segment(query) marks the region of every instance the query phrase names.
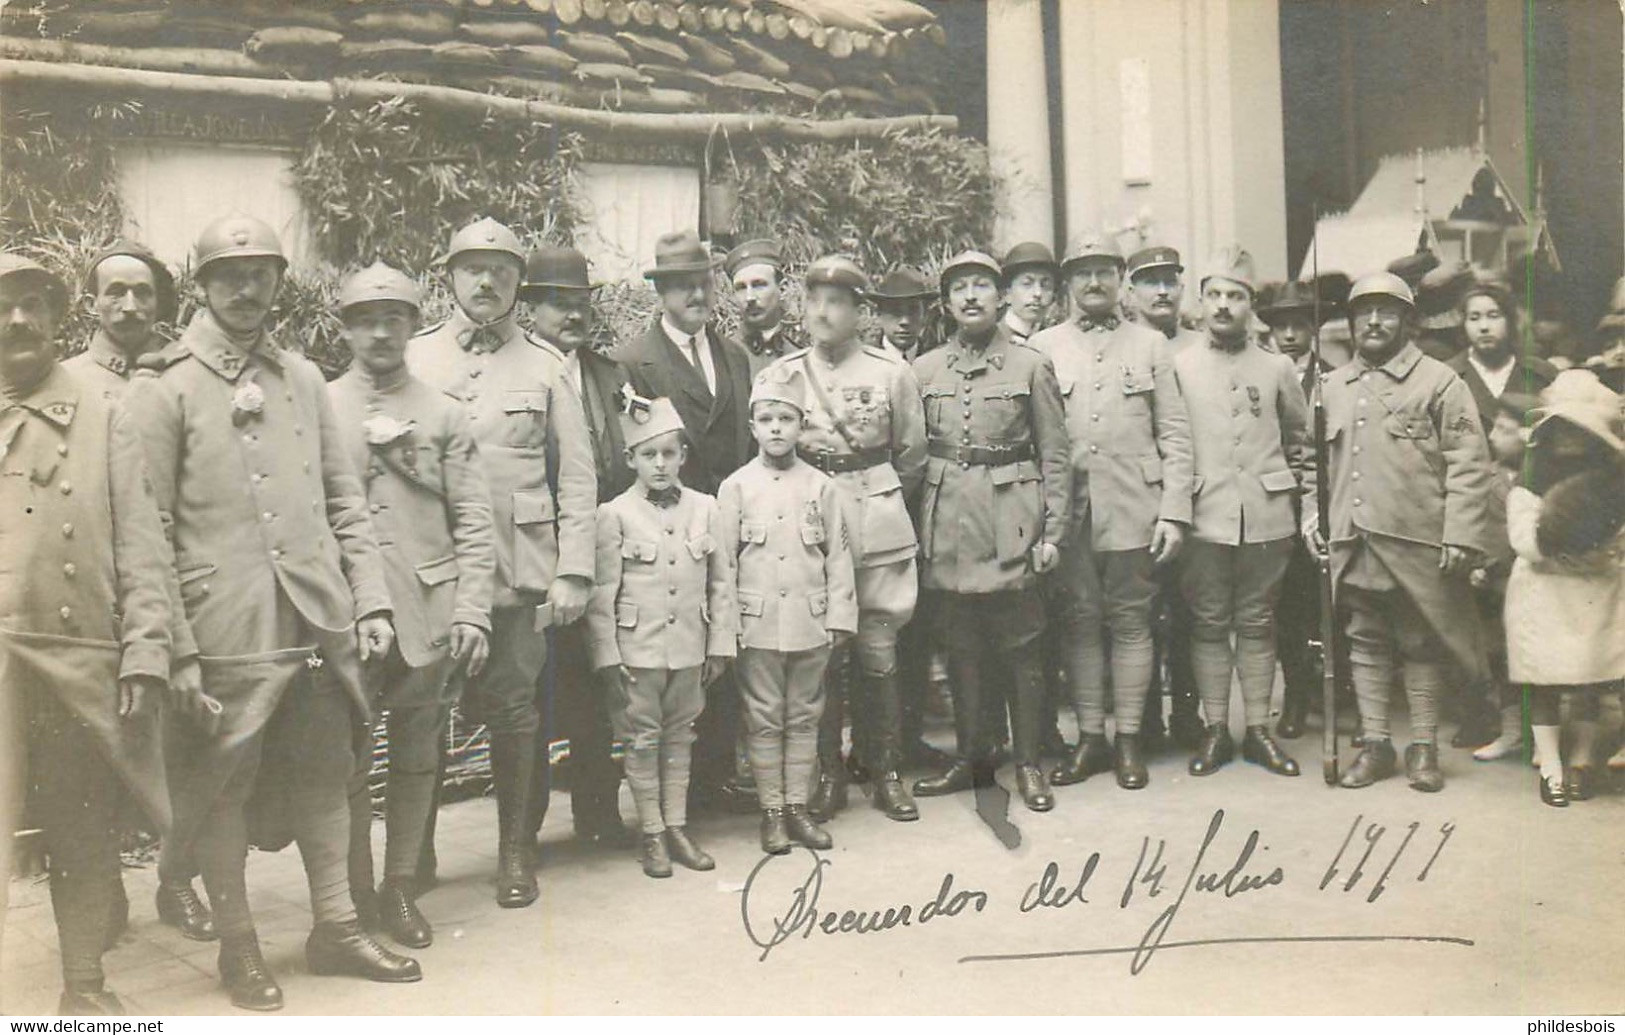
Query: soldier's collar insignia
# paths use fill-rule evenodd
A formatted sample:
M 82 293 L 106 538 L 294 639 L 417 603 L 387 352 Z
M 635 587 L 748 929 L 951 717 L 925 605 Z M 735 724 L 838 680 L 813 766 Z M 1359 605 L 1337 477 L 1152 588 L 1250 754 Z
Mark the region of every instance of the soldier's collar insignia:
M 71 423 L 76 412 L 76 402 L 64 400 L 58 400 L 41 405 L 35 412 L 52 424 L 60 428 L 67 428 Z

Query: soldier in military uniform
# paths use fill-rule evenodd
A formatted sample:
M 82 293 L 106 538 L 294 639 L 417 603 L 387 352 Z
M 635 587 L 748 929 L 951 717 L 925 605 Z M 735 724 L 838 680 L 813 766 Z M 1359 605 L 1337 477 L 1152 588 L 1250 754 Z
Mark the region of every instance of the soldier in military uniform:
M 490 657 L 482 673 L 467 683 L 462 710 L 488 727 L 498 816 L 497 904 L 507 909 L 528 906 L 537 898 L 530 820 L 535 768 L 549 762 L 538 750 L 538 679 L 546 661 L 546 630 L 580 620 L 590 597 L 594 562 L 593 516 L 597 494 L 593 458 L 580 397 L 567 381 L 564 357 L 552 346 L 523 332 L 513 312 L 526 256 L 514 231 L 486 217 L 459 230 L 452 237 L 444 261 L 457 307 L 450 319 L 413 337 L 406 360 L 414 375 L 463 403 L 492 499 L 497 568 L 491 625 Z
M 166 342 L 156 327 L 174 321 L 177 301 L 172 277 L 166 266 L 141 244 L 121 239 L 101 250 L 88 263 L 85 287 L 99 326 L 84 350 L 62 362 L 63 368 L 110 399 L 122 398 L 141 358 L 162 348 Z M 156 903 L 159 919 L 192 940 L 209 941 L 216 937 L 212 916 L 191 883 L 198 872 L 195 861 L 182 852 L 174 839 L 166 839 L 162 847 Z M 121 876 L 116 874 L 114 926 L 117 933 L 126 927 L 128 908 Z M 179 599 L 172 601 L 172 611 L 180 611 Z
M 16 821 L 25 801 L 33 823 L 43 829 L 64 986 L 59 1009 L 66 1014 L 111 1015 L 124 1012 L 116 994 L 105 988 L 101 959 L 110 939 L 119 869 L 117 807 L 125 785 L 159 830 L 170 821 L 157 719 L 171 664 L 170 557 L 142 461 L 140 442 L 123 407 L 56 363 L 54 338 L 69 305 L 66 285 L 39 264 L 15 254 L 0 253 L 0 511 L 7 515 L 0 525 L 0 918 L 4 913 Z
M 1178 586 L 1180 561 L 1158 569 L 1159 593 L 1154 605 L 1153 635 L 1154 653 L 1152 682 L 1148 691 L 1142 728 L 1145 741 L 1159 741 L 1166 729 L 1177 745 L 1194 750 L 1202 738 L 1203 724 L 1198 713 L 1195 679 L 1191 662 L 1192 622 L 1189 608 Z M 1180 315 L 1184 293 L 1183 266 L 1179 251 L 1166 245 L 1145 247 L 1129 256 L 1126 266 L 1128 312 L 1135 321 L 1162 334 L 1170 356 L 1203 342 L 1203 334 L 1182 325 Z M 1166 727 L 1163 718 L 1164 675 L 1171 705 Z M 1106 248 L 1119 255 L 1119 272 L 1126 270 L 1113 241 Z M 1090 299 L 1090 305 L 1098 309 L 1102 300 Z
M 1439 791 L 1444 784 L 1437 753 L 1437 705 L 1453 663 L 1467 678 L 1489 683 L 1487 656 L 1469 579 L 1490 542 L 1486 525 L 1493 475 L 1474 399 L 1466 384 L 1443 363 L 1422 354 L 1412 339 L 1415 304 L 1411 289 L 1398 277 L 1383 271 L 1360 278 L 1351 289 L 1347 306 L 1357 357 L 1323 381 L 1331 491 L 1331 564 L 1340 612 L 1346 615 L 1353 679 L 1365 742 L 1353 765 L 1342 776 L 1343 787 L 1364 787 L 1395 774 L 1397 761 L 1389 724 L 1389 699 L 1401 679 L 1410 710 L 1411 742 L 1405 753 L 1406 780 L 1418 791 Z M 1303 520 L 1304 538 L 1324 550 L 1312 509 Z
M 159 350 L 166 342 L 157 332 L 157 325 L 170 323 L 176 316 L 176 295 L 172 277 L 166 266 L 141 244 L 120 239 L 97 253 L 89 264 L 85 284 L 99 326 L 83 351 L 64 361 L 64 368 L 110 397 L 122 396 L 141 356 Z
M 352 893 L 369 905 L 383 931 L 398 943 L 419 949 L 432 943 L 433 930 L 416 905 L 415 873 L 433 807 L 446 720 L 467 676 L 478 677 L 487 657 L 494 568 L 490 497 L 462 408 L 451 398 L 413 378 L 405 363 L 407 344 L 418 323 L 420 288 L 406 274 L 377 262 L 351 275 L 342 286 L 337 305 L 353 360 L 349 371 L 328 386 L 341 438 L 353 464 L 362 475 L 394 610 L 395 642 L 384 662 L 368 671 L 373 704 L 387 711 L 389 766 L 385 796 L 386 847 L 383 881 L 372 899 L 370 752 L 360 758 L 350 797 L 352 814 L 350 868 Z
M 563 354 L 565 379 L 581 401 L 593 451 L 598 503 L 607 502 L 632 485 L 632 472 L 626 463 L 619 414 L 619 395 L 627 380 L 620 366 L 590 342 L 594 316 L 587 259 L 575 248 L 547 245 L 529 251 L 518 301 L 527 308 L 533 334 Z M 552 629 L 548 664 L 542 678 L 551 684 L 551 723 L 547 711 L 538 730 L 537 758 L 541 760 L 555 731 L 569 742 L 571 810 L 575 836 L 589 843 L 616 848 L 631 848 L 635 837 L 622 821 L 618 801 L 621 772 L 612 755 L 613 736 L 607 704 L 593 683 L 584 619 Z M 538 835 L 549 805 L 551 766 L 535 765 L 528 827 L 532 840 Z
M 1004 289 L 1007 305 L 1002 321 L 1013 343 L 1026 345 L 1029 338 L 1043 329 L 1056 299 L 1060 270 L 1050 249 L 1039 242 L 1023 242 L 1011 248 L 1001 264 L 1004 272 Z
M 1114 770 L 1120 787 L 1137 790 L 1148 782 L 1139 733 L 1154 661 L 1151 626 L 1156 570 L 1170 564 L 1179 551 L 1191 518 L 1191 435 L 1169 348 L 1160 334 L 1144 325 L 1090 318 L 1086 288 L 1099 282 L 1097 271 L 1111 267 L 1113 256 L 1096 253 L 1101 246 L 1089 243 L 1066 261 L 1081 318 L 1038 333 L 1030 344 L 1053 362 L 1065 405 L 1072 466 L 1072 523 L 1056 577 L 1064 656 L 1081 739 L 1071 759 L 1051 775 L 1057 785 L 1076 783 L 1096 773 Z M 1115 733 L 1114 748 L 1108 748 L 1105 736 L 1108 636 Z
M 1235 750 L 1228 723 L 1232 678 L 1238 679 L 1246 715 L 1242 757 L 1280 775 L 1297 776 L 1300 768 L 1271 737 L 1267 721 L 1276 672 L 1275 608 L 1292 551 L 1310 446 L 1309 407 L 1291 359 L 1265 350 L 1249 334 L 1256 280 L 1251 254 L 1233 246 L 1214 256 L 1200 285 L 1207 342 L 1179 351 L 1173 362 L 1189 414 L 1195 478 L 1191 541 L 1187 544 L 1181 582 L 1194 619 L 1192 656 L 1207 729 L 1188 769 L 1195 776 L 1208 776 L 1233 759 Z
M 1011 343 L 998 326 L 1002 270 L 990 256 L 966 251 L 944 268 L 941 289 L 958 331 L 949 343 L 915 361 L 914 370 L 924 398 L 928 457 L 919 517 L 923 588 L 941 594 L 937 605 L 950 664 L 958 740 L 956 761 L 943 774 L 916 782 L 917 795 L 942 795 L 991 784 L 993 775 L 981 695 L 998 667 L 1011 672 L 1009 703 L 1017 787 L 1027 807 L 1039 812 L 1053 808 L 1053 796 L 1038 764 L 1043 668 L 1037 641 L 1046 623 L 1036 578 L 1057 566 L 1069 516 L 1070 478 L 1064 408 L 1053 365 L 1037 351 Z
M 741 326 L 741 341 L 748 353 L 751 378 L 775 360 L 789 352 L 805 348 L 808 343 L 802 331 L 786 318 L 783 294 L 784 263 L 778 242 L 766 239 L 754 239 L 743 242 L 728 253 L 724 260 L 724 271 L 732 287 L 733 299 L 739 311 Z
M 856 571 L 858 623 L 850 660 L 842 650 L 831 660 L 831 670 L 855 663 L 856 680 L 826 676 L 827 694 L 819 738 L 820 777 L 809 809 L 817 816 L 829 818 L 844 804 L 846 775 L 840 754 L 843 713 L 850 705 L 854 741 L 872 781 L 875 806 L 898 822 L 918 819 L 918 811 L 899 775 L 902 764 L 902 698 L 898 677 L 898 633 L 913 617 L 918 597 L 917 540 L 905 500 L 918 488 L 925 464 L 925 430 L 918 383 L 906 362 L 886 348 L 863 346 L 856 337 L 858 316 L 869 281 L 855 262 L 842 256 L 828 256 L 815 261 L 806 272 L 805 324 L 814 346 L 782 357 L 768 372 L 797 369 L 806 377 L 806 424 L 798 452 L 808 463 L 833 477 L 845 511 Z
M 278 346 L 266 327 L 287 264 L 273 230 L 250 216 L 229 216 L 205 227 L 194 246 L 194 266 L 204 306 L 175 343 L 156 355 L 153 373 L 136 378 L 126 398 L 142 439 L 158 506 L 173 545 L 184 615 L 182 641 L 195 640 L 200 660 L 176 668 L 165 747 L 175 813 L 173 837 L 198 860 L 220 934 L 220 974 L 235 1006 L 258 1010 L 280 1009 L 283 995 L 260 951 L 245 889 L 251 796 L 255 797 L 256 840 L 263 848 L 297 840 L 308 879 L 314 922 L 305 955 L 312 973 L 352 975 L 385 982 L 417 981 L 419 965 L 380 946 L 357 923 L 346 867 L 350 820 L 346 786 L 367 740 L 368 703 L 361 685 L 360 663 L 388 655 L 393 639 L 387 584 L 359 480 L 341 444 L 323 377 L 313 363 Z

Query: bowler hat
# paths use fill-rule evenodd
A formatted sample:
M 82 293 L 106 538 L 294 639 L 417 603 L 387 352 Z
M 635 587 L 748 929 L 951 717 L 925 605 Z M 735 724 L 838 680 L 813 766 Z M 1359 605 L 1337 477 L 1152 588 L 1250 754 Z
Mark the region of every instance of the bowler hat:
M 934 293 L 923 275 L 918 271 L 910 267 L 899 267 L 886 274 L 870 293 L 870 297 L 876 301 L 923 299 L 932 297 Z
M 783 271 L 783 260 L 781 250 L 777 242 L 763 238 L 744 241 L 728 252 L 723 264 L 726 274 L 731 278 L 741 269 L 749 265 L 761 264 L 770 266 L 776 270 Z
M 518 296 L 525 300 L 545 289 L 590 291 L 599 286 L 590 282 L 586 257 L 574 247 L 544 245 L 531 251 L 526 257 L 524 275 L 518 290 Z
M 696 231 L 689 229 L 663 235 L 656 240 L 654 265 L 644 270 L 644 276 L 652 280 L 667 275 L 710 271 L 716 266 L 716 262 L 700 239 Z
M 1037 242 L 1022 242 L 1011 248 L 1004 258 L 1002 265 L 1006 285 L 1013 280 L 1017 272 L 1023 269 L 1034 268 L 1045 270 L 1054 275 L 1059 276 L 1059 266 L 1049 248 L 1044 244 Z
M 1171 267 L 1177 271 L 1183 272 L 1180 253 L 1174 248 L 1167 246 L 1152 246 L 1135 252 L 1129 258 L 1127 264 L 1127 276 L 1131 279 L 1144 270 L 1161 267 Z
M 1268 287 L 1263 293 L 1267 299 L 1255 309 L 1256 314 L 1267 325 L 1274 326 L 1277 321 L 1291 314 L 1301 314 L 1312 318 L 1318 307 L 1322 317 L 1330 316 L 1333 306 L 1319 302 L 1312 286 L 1296 281 L 1292 281 L 1281 285 Z

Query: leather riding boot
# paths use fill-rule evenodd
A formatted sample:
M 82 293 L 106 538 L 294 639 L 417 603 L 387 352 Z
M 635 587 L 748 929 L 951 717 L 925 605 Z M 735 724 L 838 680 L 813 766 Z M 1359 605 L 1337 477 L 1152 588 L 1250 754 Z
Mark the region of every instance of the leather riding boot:
M 1055 801 L 1047 781 L 1040 767 L 1035 764 L 1019 764 L 1015 770 L 1016 781 L 1019 794 L 1028 809 L 1035 812 L 1047 812 L 1054 808 Z
M 1311 689 L 1305 684 L 1288 681 L 1284 687 L 1282 710 L 1276 729 L 1276 736 L 1290 740 L 1299 738 L 1304 732 Z
M 353 921 L 340 923 L 328 922 L 316 924 L 307 940 L 305 948 L 307 964 L 311 973 L 320 976 L 350 976 L 383 983 L 408 983 L 422 980 L 421 968 L 416 960 L 394 953 L 377 942 Z
M 666 837 L 667 847 L 672 860 L 690 869 L 698 871 L 708 871 L 715 869 L 715 860 L 697 845 L 687 833 L 686 827 L 675 826 L 666 828 Z
M 828 822 L 848 805 L 848 784 L 844 767 L 838 763 L 834 768 L 825 768 L 821 763 L 819 769 L 819 777 L 810 797 L 808 806 L 809 812 L 815 816 L 822 822 Z
M 874 782 L 873 799 L 874 805 L 890 819 L 900 822 L 910 822 L 919 819 L 919 811 L 902 780 L 899 773 L 893 770 L 881 773 Z
M 1065 786 L 1082 782 L 1090 776 L 1110 771 L 1114 764 L 1112 751 L 1104 734 L 1083 734 L 1069 761 L 1052 771 L 1051 780 L 1056 786 Z
M 1195 776 L 1210 775 L 1234 759 L 1235 745 L 1227 726 L 1218 722 L 1207 727 L 1200 746 L 1188 764 L 1188 771 Z
M 210 909 L 204 904 L 190 882 L 178 885 L 159 884 L 155 897 L 156 909 L 160 922 L 177 928 L 183 936 L 191 940 L 206 942 L 216 940 L 218 936 Z
M 790 834 L 787 829 L 784 810 L 776 807 L 763 809 L 760 827 L 760 841 L 763 852 L 772 855 L 780 855 L 788 853 L 791 848 Z
M 433 942 L 433 929 L 417 907 L 415 893 L 410 880 L 385 878 L 378 889 L 377 900 L 378 917 L 380 929 L 397 943 L 410 948 L 426 948 Z
M 59 998 L 58 1014 L 65 1016 L 122 1016 L 126 1013 L 123 1004 L 114 993 L 104 988 L 85 988 L 72 987 L 64 989 Z
M 918 797 L 944 796 L 971 789 L 974 781 L 972 763 L 967 759 L 957 759 L 943 772 L 937 775 L 918 779 L 913 786 L 913 794 Z
M 670 878 L 673 872 L 665 832 L 652 834 L 644 833 L 641 838 L 639 860 L 644 873 L 651 878 Z
M 1442 790 L 1444 786 L 1444 778 L 1438 764 L 1437 746 L 1429 743 L 1413 743 L 1407 747 L 1405 754 L 1405 767 L 1407 780 L 1410 786 L 1416 790 L 1430 793 Z
M 274 1011 L 283 1008 L 283 994 L 266 963 L 255 935 L 251 934 L 245 936 L 222 939 L 218 957 L 218 964 L 221 982 L 227 991 L 233 1005 L 243 1009 L 259 1011 Z
M 788 805 L 785 811 L 786 828 L 790 838 L 804 847 L 821 850 L 826 850 L 832 847 L 832 838 L 809 815 L 804 805 Z
M 438 885 L 438 863 L 435 841 L 438 811 L 441 801 L 448 753 L 442 740 L 433 788 L 429 813 L 414 877 L 415 890 L 421 895 Z
M 1363 788 L 1394 775 L 1397 765 L 1397 756 L 1390 739 L 1373 738 L 1366 739 L 1352 766 L 1341 776 L 1340 785 L 1346 788 Z
M 1276 774 L 1286 776 L 1298 776 L 1300 772 L 1298 764 L 1271 737 L 1267 726 L 1249 726 L 1245 732 L 1242 750 L 1243 758 L 1247 761 L 1261 766 Z
M 1139 734 L 1118 733 L 1114 740 L 1114 767 L 1118 784 L 1124 789 L 1134 790 L 1144 788 L 1149 783 L 1149 774 L 1143 759 Z
M 498 807 L 499 849 L 496 900 L 500 908 L 523 908 L 536 901 L 539 892 L 529 851 L 526 802 L 532 783 L 533 768 L 538 762 L 535 756 L 535 739 L 532 734 L 504 732 L 492 735 L 490 754 L 493 780 Z

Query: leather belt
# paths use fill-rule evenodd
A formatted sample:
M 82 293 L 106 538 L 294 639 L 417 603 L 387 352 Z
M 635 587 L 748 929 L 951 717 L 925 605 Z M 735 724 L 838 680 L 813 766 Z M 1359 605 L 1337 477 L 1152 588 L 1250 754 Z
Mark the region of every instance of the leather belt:
M 1031 443 L 1005 446 L 984 446 L 964 445 L 941 439 L 931 439 L 928 443 L 929 455 L 966 466 L 998 466 L 1033 459 L 1035 452 Z
M 850 453 L 838 453 L 831 451 L 817 451 L 805 449 L 798 449 L 798 455 L 810 465 L 828 474 L 844 473 L 863 470 L 891 462 L 891 452 L 888 448 L 877 447 Z

